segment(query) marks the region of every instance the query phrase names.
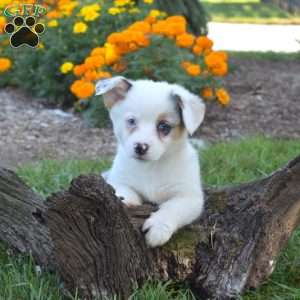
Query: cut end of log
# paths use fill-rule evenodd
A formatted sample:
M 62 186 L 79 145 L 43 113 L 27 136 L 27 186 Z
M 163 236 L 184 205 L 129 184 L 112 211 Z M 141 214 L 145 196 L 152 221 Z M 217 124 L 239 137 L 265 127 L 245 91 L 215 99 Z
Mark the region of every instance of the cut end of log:
M 50 229 L 50 235 L 54 244 L 54 252 L 58 265 L 58 269 L 68 289 L 73 289 L 77 287 L 82 291 L 84 296 L 89 298 L 97 296 L 103 298 L 117 294 L 125 299 L 132 291 L 132 282 L 138 282 L 148 277 L 151 269 L 151 264 L 144 241 L 131 224 L 123 206 L 119 199 L 115 196 L 114 191 L 100 176 L 81 176 L 71 182 L 71 186 L 68 191 L 56 194 L 48 199 L 48 225 Z

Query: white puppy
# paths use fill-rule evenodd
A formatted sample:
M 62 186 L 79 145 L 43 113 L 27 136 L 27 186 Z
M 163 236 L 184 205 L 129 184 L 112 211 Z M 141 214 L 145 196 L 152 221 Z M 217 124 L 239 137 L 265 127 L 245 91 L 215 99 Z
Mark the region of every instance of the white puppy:
M 147 244 L 152 247 L 158 246 L 167 242 L 176 230 L 192 222 L 200 215 L 203 208 L 203 193 L 201 185 L 199 164 L 197 154 L 188 141 L 188 133 L 192 134 L 200 125 L 204 117 L 205 107 L 201 99 L 181 86 L 164 82 L 155 82 L 148 80 L 142 80 L 132 81 L 120 76 L 109 79 L 98 81 L 96 88 L 96 95 L 103 95 L 105 105 L 109 110 L 113 125 L 114 132 L 118 142 L 118 150 L 111 169 L 104 176 L 108 183 L 114 187 L 117 196 L 122 197 L 125 204 L 129 206 L 142 204 L 142 199 L 159 205 L 159 210 L 151 215 L 144 223 L 143 229 L 146 233 Z

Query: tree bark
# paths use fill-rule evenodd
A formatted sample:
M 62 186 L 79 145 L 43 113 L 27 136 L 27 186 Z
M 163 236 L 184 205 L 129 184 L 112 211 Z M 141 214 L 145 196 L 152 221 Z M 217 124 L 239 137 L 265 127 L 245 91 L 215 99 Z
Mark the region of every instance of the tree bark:
M 207 18 L 206 13 L 202 5 L 199 0 L 156 0 L 156 4 L 160 10 L 167 12 L 170 15 L 181 15 L 185 16 L 187 20 L 191 30 L 194 34 L 201 35 L 207 34 Z
M 173 279 L 187 282 L 199 297 L 213 299 L 229 299 L 237 296 L 249 287 L 258 287 L 273 271 L 277 258 L 288 239 L 300 221 L 300 155 L 283 168 L 266 178 L 238 186 L 219 189 L 206 189 L 206 210 L 200 220 L 178 232 L 166 246 L 155 249 L 147 249 L 139 227 L 156 207 L 148 205 L 127 209 L 115 196 L 113 190 L 101 177 L 95 175 L 81 176 L 73 180 L 70 187 L 67 191 L 56 193 L 44 201 L 34 193 L 11 171 L 0 169 L 0 239 L 13 248 L 32 255 L 36 262 L 48 270 L 56 270 L 67 288 L 71 293 L 78 289 L 85 299 L 102 298 L 118 295 L 126 300 L 134 287 L 141 284 L 148 278 L 154 278 L 166 280 Z

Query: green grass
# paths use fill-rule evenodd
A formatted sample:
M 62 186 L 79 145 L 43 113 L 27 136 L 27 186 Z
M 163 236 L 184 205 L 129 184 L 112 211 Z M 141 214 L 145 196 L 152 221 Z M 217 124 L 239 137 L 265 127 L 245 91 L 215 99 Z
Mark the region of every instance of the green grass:
M 245 59 L 256 59 L 260 60 L 279 61 L 300 61 L 300 52 L 289 53 L 281 52 L 275 52 L 269 51 L 265 52 L 249 51 L 227 51 L 229 55 L 229 57 L 235 57 Z
M 294 15 L 286 11 L 285 11 L 274 5 L 262 3 L 258 0 L 203 0 L 202 2 L 208 14 L 212 21 L 218 22 L 241 23 L 275 24 L 300 24 L 300 15 Z
M 300 141 L 274 140 L 257 137 L 229 143 L 221 143 L 213 145 L 202 151 L 201 158 L 203 178 L 206 184 L 219 186 L 249 181 L 267 175 L 300 153 Z M 9 254 L 5 247 L 0 247 L 0 300 L 66 300 L 59 288 L 59 281 L 55 275 L 37 272 L 30 258 Z M 109 161 L 53 161 L 49 160 L 21 167 L 17 173 L 31 186 L 38 192 L 44 196 L 68 186 L 71 179 L 83 173 L 98 173 L 109 166 Z M 243 296 L 243 300 L 300 300 L 300 228 L 290 240 L 287 247 L 280 257 L 273 275 L 260 289 L 250 292 Z M 190 300 L 195 299 L 187 288 L 173 283 L 147 282 L 142 289 L 137 289 L 132 296 L 132 300 Z

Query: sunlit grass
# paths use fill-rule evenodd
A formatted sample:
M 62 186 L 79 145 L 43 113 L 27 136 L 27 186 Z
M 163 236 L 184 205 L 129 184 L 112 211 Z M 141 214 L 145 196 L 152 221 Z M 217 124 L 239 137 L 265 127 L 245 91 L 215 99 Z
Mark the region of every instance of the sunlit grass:
M 273 24 L 300 24 L 300 15 L 295 15 L 283 10 L 276 6 L 271 4 L 260 3 L 260 1 L 254 0 L 206 0 L 202 1 L 205 8 L 208 14 L 212 21 L 218 22 L 241 23 Z
M 228 143 L 221 143 L 209 146 L 200 152 L 203 178 L 206 185 L 219 186 L 250 181 L 264 176 L 272 172 L 300 153 L 300 140 L 276 140 L 256 137 Z M 60 288 L 60 282 L 57 276 L 46 273 L 41 273 L 34 265 L 30 258 L 8 254 L 6 247 L 0 246 L 0 300 L 63 300 L 70 299 L 65 297 Z M 106 160 L 89 161 L 85 160 L 58 161 L 48 160 L 20 167 L 18 173 L 27 183 L 43 196 L 47 196 L 53 192 L 66 188 L 72 179 L 80 174 L 93 173 L 97 174 L 109 167 L 110 162 Z M 260 289 L 248 293 L 241 298 L 245 300 L 300 300 L 300 295 L 300 229 L 294 233 L 287 247 L 280 257 L 273 275 Z M 187 288 L 174 283 L 148 282 L 141 288 L 136 290 L 130 300 L 194 300 L 193 294 Z

